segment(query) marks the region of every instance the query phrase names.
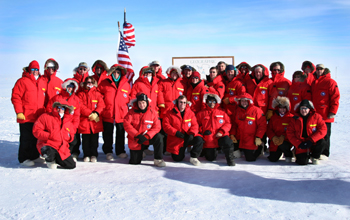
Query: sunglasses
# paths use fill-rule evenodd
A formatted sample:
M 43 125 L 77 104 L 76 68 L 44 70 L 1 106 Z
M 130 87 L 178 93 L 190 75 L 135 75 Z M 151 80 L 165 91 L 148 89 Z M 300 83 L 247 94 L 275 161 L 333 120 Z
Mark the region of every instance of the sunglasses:
M 92 84 L 92 82 L 90 81 L 85 82 L 88 84 Z
M 323 68 L 318 68 L 315 70 L 323 70 Z
M 309 108 L 305 107 L 300 107 L 301 110 L 307 110 Z
M 186 104 L 186 102 L 184 100 L 183 102 L 179 101 L 180 104 Z
M 207 101 L 208 104 L 216 104 L 218 102 L 214 101 Z
M 247 69 L 247 66 L 242 66 L 241 69 Z
M 199 79 L 199 77 L 193 77 L 193 79 Z
M 280 72 L 282 71 L 279 69 L 273 69 L 273 71 Z
M 65 110 L 65 107 L 61 106 L 56 107 L 60 110 Z
M 86 71 L 86 68 L 79 68 L 79 70 Z
M 210 73 L 216 73 L 216 71 L 210 71 Z
M 39 69 L 33 68 L 29 70 L 33 71 L 39 71 Z
M 53 69 L 54 71 L 55 67 L 47 67 L 47 69 Z

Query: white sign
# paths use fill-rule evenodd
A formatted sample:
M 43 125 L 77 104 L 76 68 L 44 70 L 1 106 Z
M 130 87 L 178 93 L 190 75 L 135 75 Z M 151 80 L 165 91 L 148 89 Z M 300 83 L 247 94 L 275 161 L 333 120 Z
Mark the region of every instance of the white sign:
M 193 67 L 201 74 L 201 78 L 204 79 L 206 75 L 209 75 L 209 69 L 212 67 L 216 67 L 218 63 L 218 62 L 222 61 L 226 63 L 226 64 L 230 64 L 234 65 L 234 56 L 210 56 L 208 57 L 173 57 L 172 60 L 172 64 L 176 66 L 180 67 L 183 65 L 189 65 Z

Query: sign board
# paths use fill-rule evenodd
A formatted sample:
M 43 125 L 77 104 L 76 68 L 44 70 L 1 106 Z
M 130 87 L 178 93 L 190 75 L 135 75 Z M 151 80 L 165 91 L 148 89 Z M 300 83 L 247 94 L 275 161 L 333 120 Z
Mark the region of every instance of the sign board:
M 183 65 L 189 65 L 195 68 L 201 75 L 203 79 L 205 79 L 205 75 L 209 75 L 209 69 L 212 67 L 216 67 L 217 63 L 221 61 L 225 62 L 226 64 L 230 64 L 234 65 L 234 56 L 210 56 L 206 57 L 173 57 L 172 60 L 172 65 L 174 65 L 180 67 Z

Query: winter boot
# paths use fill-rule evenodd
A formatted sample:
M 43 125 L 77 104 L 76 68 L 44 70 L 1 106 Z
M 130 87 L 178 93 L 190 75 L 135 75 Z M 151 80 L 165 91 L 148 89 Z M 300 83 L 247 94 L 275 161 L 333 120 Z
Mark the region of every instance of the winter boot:
M 202 163 L 196 158 L 192 158 L 191 156 L 190 160 L 190 164 L 191 162 L 194 166 L 198 166 Z
M 235 166 L 234 157 L 234 153 L 231 151 L 227 151 L 229 152 L 225 152 L 225 155 L 228 167 L 229 166 Z
M 241 154 L 240 150 L 237 150 L 233 152 L 233 155 L 235 159 L 238 158 L 242 157 L 241 156 Z
M 83 161 L 86 162 L 90 162 L 90 157 L 84 157 Z
M 125 153 L 122 153 L 116 156 L 122 159 L 124 159 L 128 157 L 129 156 Z
M 79 155 L 75 153 L 73 153 L 72 156 L 74 161 L 77 162 L 78 157 Z
M 144 151 L 146 155 L 153 155 L 154 153 L 154 152 L 148 149 L 145 149 Z
M 158 166 L 159 167 L 165 167 L 166 165 L 163 159 L 154 159 L 154 165 Z
M 106 159 L 109 161 L 114 161 L 114 158 L 112 153 L 107 153 L 106 155 Z
M 312 164 L 315 165 L 319 165 L 319 159 L 318 159 L 311 157 Z
M 96 163 L 97 161 L 97 157 L 96 156 L 92 156 L 90 161 L 93 163 Z
M 57 169 L 58 164 L 54 161 L 50 162 L 46 162 L 48 168 L 51 169 Z
M 26 167 L 34 166 L 35 163 L 31 160 L 28 159 L 21 163 L 22 166 L 28 166 Z
M 285 162 L 287 163 L 291 163 L 292 161 L 292 157 L 285 157 Z

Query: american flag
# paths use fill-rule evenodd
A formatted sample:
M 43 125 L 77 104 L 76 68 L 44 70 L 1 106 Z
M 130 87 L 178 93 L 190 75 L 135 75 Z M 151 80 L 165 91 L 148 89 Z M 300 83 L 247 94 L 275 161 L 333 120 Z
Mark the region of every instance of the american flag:
M 135 34 L 133 25 L 129 23 L 124 22 L 123 27 L 123 31 L 125 43 L 128 47 L 129 48 L 133 46 L 135 46 L 136 41 L 135 40 Z
M 118 63 L 122 66 L 127 69 L 127 73 L 126 77 L 127 77 L 130 84 L 131 86 L 132 84 L 132 80 L 134 76 L 134 73 L 132 64 L 129 56 L 127 47 L 124 40 L 123 36 L 121 32 L 119 32 L 120 34 L 119 49 L 118 47 L 117 57 Z

